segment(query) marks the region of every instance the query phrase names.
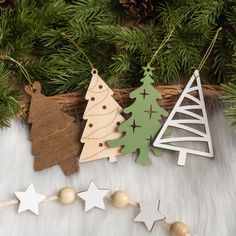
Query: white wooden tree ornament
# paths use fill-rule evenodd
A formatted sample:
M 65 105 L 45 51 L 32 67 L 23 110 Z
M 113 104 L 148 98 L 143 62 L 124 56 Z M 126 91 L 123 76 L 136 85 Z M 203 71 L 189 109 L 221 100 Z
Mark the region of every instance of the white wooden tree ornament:
M 214 156 L 211 137 L 210 132 L 206 110 L 204 100 L 200 78 L 198 69 L 197 71 L 196 69 L 182 93 L 176 104 L 155 140 L 153 145 L 156 147 L 167 149 L 175 151 L 179 151 L 178 165 L 183 166 L 185 165 L 186 159 L 187 154 L 193 154 L 210 158 L 213 158 Z M 203 142 L 207 144 L 209 150 L 205 151 L 196 150 L 189 148 L 185 148 L 177 145 L 182 142 Z M 175 137 L 166 137 L 165 134 L 166 130 L 170 127 L 172 127 L 180 129 L 190 133 L 193 136 Z M 177 112 L 190 118 L 184 119 L 178 119 L 174 118 Z M 198 124 L 203 126 L 205 131 L 199 130 L 193 127 L 190 127 L 191 124 L 194 125 Z M 194 104 L 190 105 L 183 105 L 183 100 L 187 98 Z M 190 94 L 194 92 L 197 92 L 200 98 L 196 98 Z M 202 113 L 201 115 L 193 111 L 199 111 Z M 196 85 L 193 84 L 196 83 Z

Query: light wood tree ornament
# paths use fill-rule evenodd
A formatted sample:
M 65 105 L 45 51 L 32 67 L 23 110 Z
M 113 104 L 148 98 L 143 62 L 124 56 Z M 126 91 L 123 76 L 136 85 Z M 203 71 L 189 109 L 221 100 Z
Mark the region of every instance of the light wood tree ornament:
M 214 156 L 212 143 L 208 121 L 204 100 L 200 78 L 198 69 L 197 71 L 196 69 L 182 93 L 175 106 L 169 116 L 167 120 L 159 133 L 156 138 L 153 145 L 157 147 L 177 151 L 179 151 L 178 165 L 183 166 L 185 165 L 186 159 L 187 154 L 191 154 L 213 158 Z M 185 143 L 188 142 L 199 142 L 207 144 L 207 150 L 197 150 L 199 147 L 196 148 L 196 150 L 191 147 L 187 148 L 181 146 L 181 143 Z M 176 137 L 171 137 L 165 136 L 165 132 L 170 127 L 179 129 L 184 131 L 184 135 L 181 134 Z M 176 113 L 185 116 L 182 118 L 176 118 Z M 191 105 L 187 105 L 182 102 L 187 99 L 190 104 Z M 197 93 L 198 97 L 194 97 L 192 93 Z
M 65 175 L 73 174 L 78 171 L 78 164 L 76 158 L 76 156 L 80 153 L 82 144 L 80 142 L 80 129 L 74 122 L 75 119 L 61 111 L 62 107 L 51 100 L 42 94 L 41 93 L 41 86 L 39 82 L 34 82 L 33 89 L 29 85 L 25 87 L 25 92 L 31 96 L 31 104 L 27 123 L 32 124 L 29 137 L 32 143 L 32 153 L 35 157 L 34 164 L 34 170 L 39 171 L 53 166 L 59 164 Z
M 122 134 L 117 131 L 117 126 L 124 121 L 124 119 L 121 114 L 122 110 L 121 106 L 116 102 L 112 96 L 113 92 L 108 86 L 100 77 L 96 69 L 92 69 L 92 77 L 85 98 L 88 102 L 83 116 L 83 120 L 87 120 L 85 128 L 82 135 L 81 142 L 84 143 L 84 146 L 80 156 L 80 162 L 86 162 L 100 159 L 105 158 L 109 158 L 109 162 L 113 162 L 117 160 L 117 156 L 121 154 L 120 151 L 120 147 L 111 148 L 107 146 L 107 141 L 110 140 L 120 138 Z

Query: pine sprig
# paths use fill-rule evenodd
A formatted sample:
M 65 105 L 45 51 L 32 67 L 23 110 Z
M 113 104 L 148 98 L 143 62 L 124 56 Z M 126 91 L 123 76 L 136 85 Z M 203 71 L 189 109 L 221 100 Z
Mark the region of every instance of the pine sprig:
M 234 129 L 236 126 L 236 85 L 231 83 L 227 84 L 229 85 L 222 85 L 226 93 L 226 95 L 222 97 L 223 100 L 227 102 L 228 102 L 229 106 L 230 107 L 225 110 L 226 117 L 227 115 L 231 121 L 231 125 Z
M 10 86 L 9 85 L 8 81 L 10 74 L 9 70 L 5 67 L 3 63 L 0 63 L 0 128 L 10 126 L 10 122 L 12 118 L 14 118 L 17 113 L 22 113 L 22 110 L 18 102 L 18 99 L 20 99 L 20 94 Z
M 174 84 L 180 81 L 180 74 L 190 76 L 194 69 L 198 66 L 216 31 L 219 27 L 223 27 L 211 55 L 204 68 L 207 74 L 211 75 L 208 80 L 212 83 L 220 83 L 235 82 L 235 77 L 236 23 L 236 5 L 235 0 L 191 0 L 159 1 L 150 15 L 137 19 L 127 16 L 117 0 L 62 0 L 40 0 L 36 1 L 28 0 L 20 1 L 13 1 L 14 8 L 0 11 L 0 55 L 8 55 L 21 63 L 31 75 L 33 81 L 38 80 L 42 83 L 44 95 L 51 95 L 86 89 L 91 77 L 90 71 L 91 69 L 84 57 L 72 43 L 61 36 L 65 34 L 82 48 L 106 81 L 111 87 L 137 87 L 142 76 L 142 66 L 147 64 L 165 36 L 175 27 L 175 31 L 170 39 L 159 53 L 157 58 L 153 61 L 153 65 L 156 69 L 153 77 L 156 84 Z M 12 83 L 10 77 L 14 76 L 23 86 L 26 82 L 19 68 L 11 63 L 7 62 L 6 67 L 9 76 L 8 83 Z M 9 97 L 13 96 L 12 91 L 4 82 L 4 89 L 1 82 L 0 86 L 5 101 Z

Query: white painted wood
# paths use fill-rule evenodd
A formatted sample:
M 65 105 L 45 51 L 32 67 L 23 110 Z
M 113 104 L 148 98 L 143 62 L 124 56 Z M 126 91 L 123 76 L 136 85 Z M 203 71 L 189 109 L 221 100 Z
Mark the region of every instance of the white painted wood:
M 143 222 L 146 226 L 149 232 L 150 231 L 151 231 L 156 221 L 161 221 L 166 219 L 166 217 L 160 213 L 159 208 L 160 201 L 154 200 L 156 201 L 143 202 L 139 202 L 140 212 L 136 217 L 134 220 L 136 222 Z
M 175 151 L 179 151 L 178 165 L 184 166 L 185 164 L 187 154 L 193 154 L 206 157 L 213 158 L 214 156 L 211 137 L 210 132 L 206 110 L 204 100 L 200 78 L 198 69 L 197 71 L 196 69 L 182 93 L 176 104 L 156 138 L 153 145 L 156 147 L 167 149 Z M 206 142 L 209 150 L 207 151 L 201 151 L 175 146 L 170 143 L 177 142 L 184 142 L 182 141 L 191 142 Z M 175 138 L 168 137 L 164 137 L 165 132 L 169 127 L 173 127 L 181 129 L 190 132 L 196 135 L 192 137 L 173 137 Z M 206 132 L 204 133 L 201 131 L 183 124 L 189 124 L 203 124 Z M 179 120 L 173 118 L 177 112 L 190 116 L 193 118 L 183 119 Z M 185 97 L 191 100 L 197 104 L 191 105 L 181 105 Z M 199 96 L 199 99 L 194 97 L 190 94 L 192 92 L 198 92 Z M 201 110 L 203 115 L 196 114 L 193 110 Z M 194 82 L 196 82 L 197 86 L 192 86 Z
M 95 207 L 105 210 L 104 198 L 107 194 L 109 191 L 110 190 L 102 189 L 98 189 L 93 181 L 91 181 L 89 185 L 89 187 L 87 191 L 81 192 L 77 194 L 79 197 L 85 201 L 85 212 L 86 212 L 90 210 Z
M 27 210 L 29 210 L 35 214 L 38 215 L 39 209 L 39 203 L 40 203 L 47 197 L 43 195 L 36 193 L 35 189 L 33 184 L 31 183 L 25 192 L 15 192 L 16 197 L 18 198 L 20 202 L 18 210 L 18 213 L 23 212 Z

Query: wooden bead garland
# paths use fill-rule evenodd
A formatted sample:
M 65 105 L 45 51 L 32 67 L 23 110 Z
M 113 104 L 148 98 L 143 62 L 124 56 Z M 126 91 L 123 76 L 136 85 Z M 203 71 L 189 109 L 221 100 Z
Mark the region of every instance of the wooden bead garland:
M 173 222 L 175 223 L 171 224 L 170 229 L 171 236 L 189 236 L 190 234 L 189 228 L 188 227 L 185 223 L 177 221 L 178 222 Z
M 61 202 L 59 203 L 65 204 L 69 204 L 74 202 L 76 195 L 76 193 L 74 189 L 70 187 L 66 187 L 64 188 L 63 188 L 59 191 L 58 196 L 58 200 Z
M 115 192 L 114 192 L 112 196 L 111 195 L 112 203 L 113 205 L 119 208 L 124 208 L 128 206 L 130 202 L 130 198 L 128 193 L 125 191 L 120 190 Z
M 64 187 L 59 190 L 57 195 L 54 195 L 46 197 L 42 202 L 48 202 L 57 200 L 62 204 L 70 204 L 74 202 L 78 194 L 73 187 Z M 128 205 L 136 206 L 139 204 L 137 203 L 132 201 L 130 196 L 128 192 L 121 190 L 117 190 L 110 195 L 111 202 L 115 207 L 120 208 L 124 208 L 130 206 Z M 178 221 L 177 221 L 173 223 L 169 223 L 165 220 L 164 220 L 160 222 L 162 222 L 168 224 L 170 228 L 169 227 L 170 232 L 170 236 L 190 236 L 190 232 L 189 228 L 185 223 Z M 0 202 L 0 208 L 6 207 L 12 205 L 20 204 L 20 202 L 18 199 L 14 198 L 9 200 Z

